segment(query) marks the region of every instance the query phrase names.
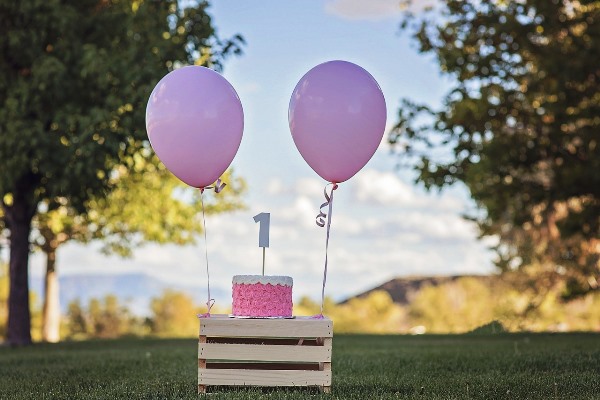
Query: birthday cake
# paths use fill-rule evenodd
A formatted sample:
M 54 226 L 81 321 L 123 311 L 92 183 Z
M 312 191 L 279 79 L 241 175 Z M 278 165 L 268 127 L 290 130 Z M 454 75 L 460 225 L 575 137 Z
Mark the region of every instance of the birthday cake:
M 232 289 L 233 304 L 232 311 L 233 316 L 256 317 L 291 317 L 293 304 L 292 301 L 292 295 L 293 279 L 288 276 L 239 275 L 233 276 Z

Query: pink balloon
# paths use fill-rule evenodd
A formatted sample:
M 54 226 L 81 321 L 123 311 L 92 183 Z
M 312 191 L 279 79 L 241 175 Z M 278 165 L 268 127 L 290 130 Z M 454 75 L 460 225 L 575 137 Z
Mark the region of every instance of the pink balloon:
M 289 124 L 292 136 L 296 146 L 305 160 L 314 171 L 326 180 L 335 183 L 345 182 L 366 165 L 377 149 L 384 134 L 386 119 L 386 106 L 383 94 L 378 84 L 372 76 L 360 66 L 344 61 L 331 61 L 316 66 L 303 76 L 293 91 L 289 107 Z
M 217 180 L 230 165 L 240 145 L 243 129 L 243 110 L 239 97 L 230 83 L 218 73 L 208 68 L 196 66 L 187 66 L 170 72 L 158 82 L 149 98 L 146 111 L 146 128 L 151 145 L 159 158 L 172 173 L 188 185 L 200 188 L 208 186 Z

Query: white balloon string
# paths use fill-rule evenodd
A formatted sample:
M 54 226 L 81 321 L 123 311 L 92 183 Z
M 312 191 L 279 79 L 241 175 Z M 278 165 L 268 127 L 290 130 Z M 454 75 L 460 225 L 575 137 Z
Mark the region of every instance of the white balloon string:
M 325 185 L 324 194 L 326 202 L 321 205 L 320 208 L 319 214 L 316 218 L 316 224 L 321 227 L 325 227 L 325 218 L 327 218 L 326 246 L 325 253 L 325 261 L 323 279 L 322 286 L 321 307 L 321 311 L 318 317 L 322 318 L 323 316 L 324 302 L 326 281 L 327 277 L 328 261 L 328 248 L 330 236 L 330 232 L 332 217 L 332 213 L 333 197 L 334 191 L 339 187 L 335 182 L 330 185 L 333 185 L 331 189 L 330 194 L 327 193 L 327 187 L 331 184 Z M 327 206 L 328 208 L 328 212 L 329 213 L 325 214 L 322 209 Z
M 210 283 L 209 264 L 208 260 L 206 224 L 205 217 L 205 210 L 203 198 L 203 194 L 205 189 L 210 189 L 214 188 L 216 193 L 218 193 L 224 188 L 226 184 L 222 183 L 219 178 L 214 187 L 208 187 L 200 188 L 201 198 L 202 212 L 203 228 L 205 248 L 205 257 L 207 280 L 207 285 L 208 299 L 206 303 L 207 307 L 207 312 L 201 316 L 206 317 L 210 317 L 210 312 L 215 302 L 215 300 L 211 298 L 210 289 Z

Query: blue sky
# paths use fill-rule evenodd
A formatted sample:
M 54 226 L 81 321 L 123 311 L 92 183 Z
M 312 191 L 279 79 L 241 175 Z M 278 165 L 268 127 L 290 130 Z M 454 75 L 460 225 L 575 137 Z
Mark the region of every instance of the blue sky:
M 438 106 L 450 83 L 441 77 L 432 58 L 419 55 L 407 35 L 399 32 L 400 14 L 394 1 L 383 0 L 363 1 L 358 0 L 248 1 L 216 0 L 209 10 L 221 37 L 241 33 L 247 41 L 243 56 L 227 60 L 223 74 L 237 90 L 244 108 L 245 128 L 241 145 L 232 166 L 248 182 L 249 192 L 245 199 L 249 210 L 207 218 L 208 248 L 212 286 L 217 294 L 217 305 L 229 305 L 231 277 L 237 274 L 261 274 L 262 251 L 258 246 L 258 226 L 251 217 L 261 212 L 271 212 L 271 246 L 267 251 L 266 274 L 291 275 L 295 279 L 294 298 L 304 295 L 319 299 L 324 260 L 325 230 L 316 226 L 314 219 L 323 200 L 322 190 L 326 183 L 304 161 L 294 146 L 287 122 L 288 103 L 296 83 L 311 68 L 326 61 L 341 59 L 360 65 L 373 75 L 382 88 L 388 108 L 388 127 L 394 125 L 401 97 Z M 472 206 L 465 190 L 459 187 L 440 193 L 427 193 L 420 187 L 413 185 L 411 171 L 396 170 L 397 158 L 390 154 L 387 144 L 383 143 L 365 168 L 336 191 L 326 294 L 339 300 L 398 276 L 493 272 L 490 253 L 485 244 L 477 241 L 475 227 L 460 218 L 460 214 Z M 133 259 L 101 256 L 96 246 L 67 245 L 59 251 L 59 274 L 143 272 L 171 283 L 191 283 L 205 287 L 204 243 L 200 240 L 197 246 L 147 246 L 136 251 Z M 32 275 L 42 275 L 44 262 L 41 255 L 33 255 Z

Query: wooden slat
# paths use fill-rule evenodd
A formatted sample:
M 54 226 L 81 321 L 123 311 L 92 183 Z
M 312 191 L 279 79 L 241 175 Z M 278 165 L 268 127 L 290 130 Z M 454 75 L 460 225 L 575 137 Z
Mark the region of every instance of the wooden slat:
M 299 338 L 304 337 L 308 338 L 315 337 L 333 337 L 333 328 L 331 320 L 327 319 L 312 319 L 308 317 L 298 317 L 291 319 L 240 319 L 232 318 L 222 315 L 212 315 L 208 318 L 200 318 L 200 335 L 209 336 L 252 337 L 290 337 Z
M 228 337 L 207 337 L 204 343 L 238 344 L 270 345 L 288 345 L 317 346 L 317 339 L 291 338 L 267 338 L 255 337 L 251 338 L 235 337 L 236 338 Z M 324 344 L 322 343 L 318 345 Z
M 205 369 L 228 369 L 251 370 L 291 370 L 318 371 L 322 370 L 319 363 L 282 363 L 278 362 L 274 363 L 262 362 L 207 362 Z
M 261 370 L 217 369 L 213 370 L 209 369 L 200 369 L 198 377 L 200 385 L 219 385 L 254 386 L 331 386 L 331 371 L 279 371 Z
M 300 346 L 278 345 L 260 345 L 228 344 L 200 343 L 198 353 L 200 359 L 214 359 L 227 360 L 250 361 L 279 361 L 302 362 L 324 362 L 331 361 L 331 347 L 323 346 Z
M 325 362 L 321 364 L 323 365 L 319 368 L 323 371 L 328 372 L 331 374 L 331 362 Z M 331 382 L 328 384 L 326 384 L 321 387 L 322 392 L 325 393 L 331 393 Z M 326 339 L 325 342 L 326 347 L 327 345 L 327 341 L 331 339 Z M 331 344 L 332 343 L 328 344 L 331 345 Z

